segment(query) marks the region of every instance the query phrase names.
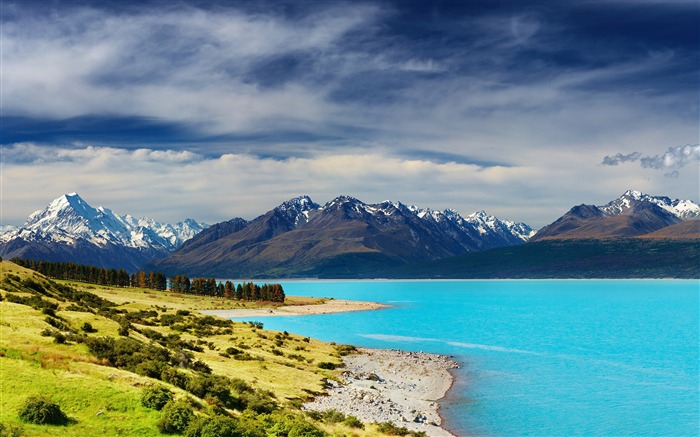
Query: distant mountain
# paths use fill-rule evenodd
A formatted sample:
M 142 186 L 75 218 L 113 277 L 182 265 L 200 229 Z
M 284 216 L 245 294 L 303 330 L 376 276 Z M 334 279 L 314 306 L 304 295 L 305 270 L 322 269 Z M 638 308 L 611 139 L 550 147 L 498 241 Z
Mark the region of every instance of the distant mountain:
M 623 195 L 603 206 L 583 205 L 576 206 L 550 225 L 542 227 L 531 240 L 536 241 L 547 239 L 563 239 L 637 237 L 645 235 L 688 220 L 700 218 L 700 206 L 690 200 L 672 200 L 668 197 L 652 196 L 635 191 L 627 191 Z M 676 232 L 675 238 L 682 238 L 682 233 Z M 690 233 L 687 238 L 695 238 Z M 677 229 L 686 229 L 684 226 Z
M 166 256 L 208 226 L 190 219 L 174 224 L 163 224 L 148 218 L 135 218 L 129 215 L 121 216 L 104 207 L 93 208 L 76 193 L 61 196 L 53 201 L 44 209 L 32 213 L 24 225 L 0 234 L 0 256 L 7 258 L 17 257 L 59 261 L 68 261 L 110 268 L 123 268 L 130 271 L 138 270 L 149 260 Z
M 402 266 L 381 272 L 381 277 L 396 279 L 513 279 L 524 278 L 533 279 L 556 278 L 570 279 L 615 278 L 673 278 L 700 279 L 700 239 L 643 238 L 570 239 L 550 239 L 519 245 L 476 252 L 424 263 Z M 665 228 L 683 226 L 686 222 Z
M 365 273 L 412 262 L 427 261 L 490 248 L 507 246 L 525 243 L 535 232 L 525 224 L 500 220 L 483 212 L 476 213 L 464 218 L 453 210 L 435 211 L 388 201 L 377 204 L 368 204 L 348 196 L 340 196 L 322 206 L 315 203 L 306 195 L 290 200 L 249 222 L 239 219 L 216 225 L 198 235 L 167 258 L 153 262 L 150 267 L 172 274 L 177 273 L 223 277 L 270 277 L 346 275 Z

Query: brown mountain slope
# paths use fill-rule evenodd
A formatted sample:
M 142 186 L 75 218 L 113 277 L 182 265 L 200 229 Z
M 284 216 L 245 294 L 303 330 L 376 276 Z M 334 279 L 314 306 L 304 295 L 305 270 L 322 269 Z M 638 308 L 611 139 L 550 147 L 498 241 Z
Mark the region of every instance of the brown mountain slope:
M 693 220 L 689 220 L 673 225 L 661 229 L 638 237 L 638 238 L 659 239 L 680 239 L 689 240 L 696 239 L 700 240 L 700 219 L 695 219 Z
M 579 239 L 624 238 L 641 236 L 664 228 L 682 222 L 682 219 L 657 205 L 649 202 L 638 202 L 612 215 L 601 208 L 590 205 L 581 205 L 573 208 L 558 220 L 542 229 L 530 240 L 535 241 L 551 239 Z

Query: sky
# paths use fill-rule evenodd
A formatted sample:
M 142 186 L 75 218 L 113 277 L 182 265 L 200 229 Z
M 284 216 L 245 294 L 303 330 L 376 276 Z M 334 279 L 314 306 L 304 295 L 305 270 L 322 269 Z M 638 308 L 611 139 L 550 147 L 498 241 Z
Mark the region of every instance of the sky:
M 28 215 L 64 193 L 78 192 L 91 206 L 103 205 L 122 215 L 146 216 L 165 223 L 191 218 L 211 224 L 237 217 L 251 219 L 294 197 L 307 194 L 320 205 L 342 194 L 370 203 L 390 200 L 441 210 L 449 207 L 465 215 L 481 210 L 538 228 L 555 220 L 575 204 L 605 204 L 630 189 L 698 202 L 700 195 L 700 74 L 700 3 L 695 0 L 401 1 L 152 1 L 0 0 L 0 65 L 1 224 L 21 225 Z

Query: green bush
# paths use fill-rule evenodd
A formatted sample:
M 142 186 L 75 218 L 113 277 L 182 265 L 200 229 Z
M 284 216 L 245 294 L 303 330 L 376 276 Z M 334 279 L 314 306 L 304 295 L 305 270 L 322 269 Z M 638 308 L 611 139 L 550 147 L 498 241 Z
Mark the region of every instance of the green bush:
M 347 416 L 343 423 L 347 426 L 351 428 L 364 429 L 364 425 L 357 417 L 353 416 Z
M 238 426 L 238 422 L 234 418 L 218 415 L 211 417 L 202 417 L 191 423 L 187 429 L 185 435 L 187 437 L 240 437 L 243 435 Z
M 326 437 L 327 435 L 325 432 L 317 428 L 313 425 L 299 418 L 294 423 L 287 435 L 289 437 Z
M 161 418 L 157 424 L 157 428 L 161 433 L 170 434 L 181 434 L 185 432 L 195 416 L 190 405 L 185 401 L 169 401 L 163 408 Z
M 66 336 L 60 332 L 57 331 L 53 333 L 54 341 L 55 343 L 60 344 L 65 344 L 66 342 Z
M 318 365 L 319 368 L 329 370 L 333 370 L 336 368 L 336 364 L 329 362 L 320 362 Z
M 343 413 L 333 409 L 323 411 L 322 416 L 322 422 L 332 424 L 342 422 L 346 420 L 346 416 Z
M 382 423 L 378 423 L 377 425 L 379 432 L 388 435 L 402 436 L 406 436 L 409 432 L 408 428 L 403 427 L 399 427 L 395 425 L 391 422 L 384 422 Z
M 233 347 L 228 347 L 225 352 L 229 355 L 237 355 L 241 353 L 241 351 L 240 350 Z
M 88 322 L 84 322 L 82 326 L 81 325 L 81 330 L 86 333 L 93 333 L 98 331 Z
M 181 389 L 185 389 L 189 381 L 189 377 L 184 373 L 179 371 L 171 367 L 169 367 L 164 369 L 161 373 L 161 379 L 165 382 L 169 383 Z
M 142 405 L 146 407 L 158 410 L 162 410 L 165 405 L 173 399 L 173 394 L 167 388 L 160 385 L 152 385 L 145 388 L 142 393 L 141 400 Z
M 45 396 L 30 396 L 22 406 L 19 411 L 19 418 L 24 422 L 43 425 L 43 424 L 54 425 L 67 425 L 68 419 L 64 412 L 60 410 L 60 406 Z

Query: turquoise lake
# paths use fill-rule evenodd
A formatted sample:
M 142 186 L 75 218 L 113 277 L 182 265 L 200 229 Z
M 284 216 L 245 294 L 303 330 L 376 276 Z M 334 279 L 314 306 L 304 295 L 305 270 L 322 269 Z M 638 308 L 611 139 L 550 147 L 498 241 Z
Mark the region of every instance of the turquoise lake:
M 328 341 L 378 348 L 391 348 L 453 355 L 462 367 L 455 372 L 456 383 L 443 402 L 442 412 L 446 426 L 458 435 L 487 436 L 694 436 L 700 433 L 699 365 L 700 291 L 699 281 L 610 281 L 599 280 L 531 281 L 283 281 L 286 294 L 383 302 L 392 306 L 384 310 L 309 316 L 260 318 L 266 329 L 283 330 Z

